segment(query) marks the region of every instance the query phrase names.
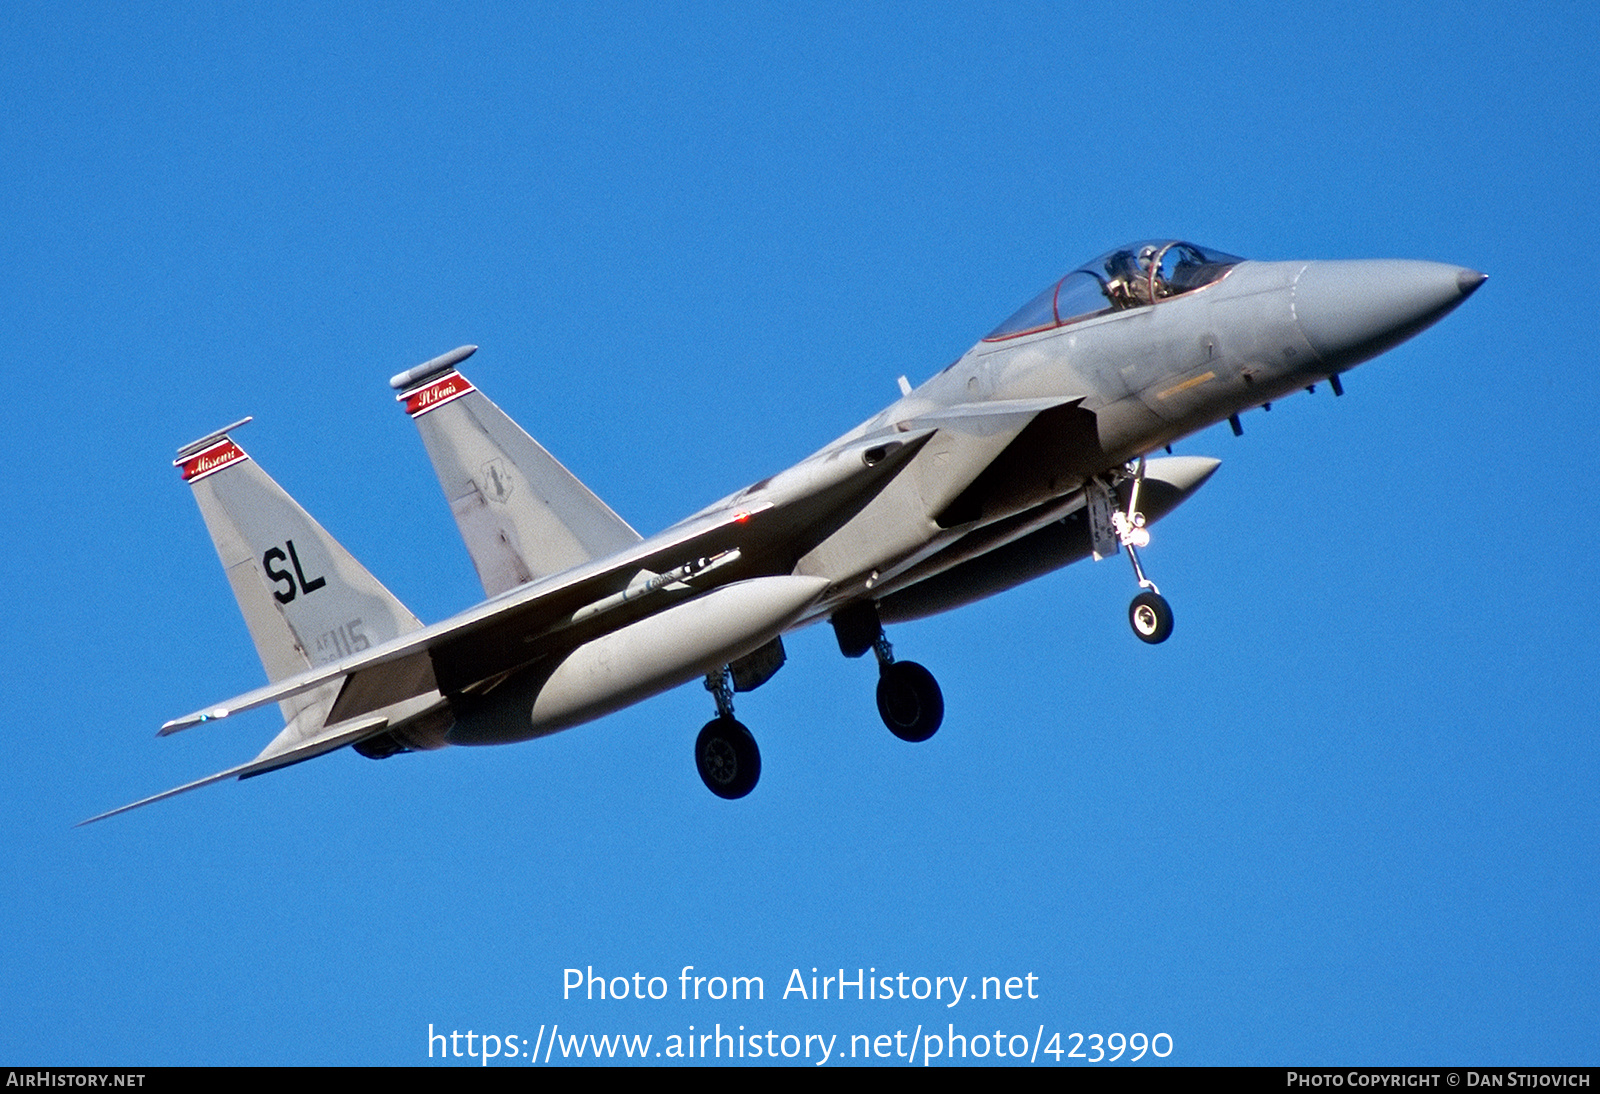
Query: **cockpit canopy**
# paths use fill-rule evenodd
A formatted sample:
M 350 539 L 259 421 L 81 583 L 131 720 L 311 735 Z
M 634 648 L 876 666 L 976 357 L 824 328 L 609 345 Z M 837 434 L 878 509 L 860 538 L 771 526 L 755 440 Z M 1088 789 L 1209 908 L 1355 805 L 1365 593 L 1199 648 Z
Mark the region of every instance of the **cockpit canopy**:
M 1094 259 L 1071 272 L 1037 296 L 988 335 L 984 341 L 997 341 L 1059 327 L 1106 313 L 1149 305 L 1199 289 L 1224 277 L 1232 267 L 1245 259 L 1178 240 L 1156 240 L 1131 243 Z

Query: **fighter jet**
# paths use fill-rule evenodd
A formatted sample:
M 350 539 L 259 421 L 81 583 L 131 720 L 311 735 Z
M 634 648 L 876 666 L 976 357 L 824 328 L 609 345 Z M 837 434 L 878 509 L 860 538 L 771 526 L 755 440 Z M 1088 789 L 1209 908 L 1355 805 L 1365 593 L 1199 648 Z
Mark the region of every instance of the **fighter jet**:
M 877 658 L 877 708 L 888 730 L 907 742 L 927 741 L 942 724 L 945 700 L 929 670 L 894 656 L 883 625 L 946 611 L 1083 559 L 1127 552 L 1137 586 L 1128 614 L 1136 638 L 1157 645 L 1173 633 L 1174 612 L 1141 563 L 1151 524 L 1192 495 L 1219 467 L 1215 458 L 1170 455 L 1172 443 L 1223 420 L 1241 433 L 1240 414 L 1323 383 L 1341 395 L 1340 374 L 1413 336 L 1454 309 L 1486 279 L 1475 270 L 1424 261 L 1252 261 L 1186 242 L 1160 239 L 1120 247 L 1071 270 L 916 389 L 902 376 L 898 401 L 796 465 L 733 494 L 644 539 L 466 379 L 458 367 L 477 347 L 465 346 L 392 377 L 398 400 L 417 425 L 488 599 L 457 616 L 426 627 L 260 469 L 232 437 L 243 421 L 182 447 L 174 464 L 192 488 L 269 680 L 266 686 L 165 723 L 162 736 L 277 701 L 287 725 L 253 761 L 90 819 L 95 821 L 220 779 L 255 776 L 347 746 L 372 759 L 447 746 L 515 743 L 579 725 L 676 686 L 703 678 L 716 712 L 695 739 L 694 763 L 712 794 L 736 800 L 755 788 L 762 765 L 754 737 L 734 716 L 734 695 L 764 685 L 785 662 L 782 634 L 828 620 L 844 656 Z

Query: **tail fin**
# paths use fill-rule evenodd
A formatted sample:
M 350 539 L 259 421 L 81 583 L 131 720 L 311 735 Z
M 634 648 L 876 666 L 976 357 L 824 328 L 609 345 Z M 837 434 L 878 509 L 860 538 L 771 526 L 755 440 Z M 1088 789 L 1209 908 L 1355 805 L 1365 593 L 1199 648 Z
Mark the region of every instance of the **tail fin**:
M 251 420 L 247 418 L 181 448 L 174 463 L 192 489 L 269 680 L 276 681 L 421 628 L 421 623 L 236 444 L 228 434 Z M 339 681 L 280 703 L 286 719 L 303 734 L 319 729 L 338 692 Z
M 390 382 L 418 428 L 486 593 L 491 597 L 529 581 L 612 553 L 640 541 L 634 530 L 453 367 L 477 349 L 465 346 L 394 377 Z

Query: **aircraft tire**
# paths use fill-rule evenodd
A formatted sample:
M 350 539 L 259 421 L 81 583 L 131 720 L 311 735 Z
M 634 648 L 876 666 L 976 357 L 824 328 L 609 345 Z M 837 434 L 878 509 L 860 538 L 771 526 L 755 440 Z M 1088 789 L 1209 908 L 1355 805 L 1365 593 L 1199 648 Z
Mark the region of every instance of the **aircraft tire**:
M 886 727 L 899 739 L 913 743 L 922 742 L 932 737 L 942 723 L 944 704 L 941 691 L 932 673 L 916 662 L 898 661 L 882 667 L 876 693 L 878 709 Z
M 1170 637 L 1174 624 L 1173 613 L 1166 599 L 1157 593 L 1145 591 L 1137 595 L 1130 604 L 1129 613 L 1130 624 L 1136 636 L 1145 643 L 1160 644 Z
M 706 787 L 719 797 L 730 800 L 744 797 L 754 789 L 760 777 L 761 765 L 759 749 L 753 737 L 745 726 L 731 717 L 718 717 L 707 723 L 699 733 L 695 748 L 697 769 Z

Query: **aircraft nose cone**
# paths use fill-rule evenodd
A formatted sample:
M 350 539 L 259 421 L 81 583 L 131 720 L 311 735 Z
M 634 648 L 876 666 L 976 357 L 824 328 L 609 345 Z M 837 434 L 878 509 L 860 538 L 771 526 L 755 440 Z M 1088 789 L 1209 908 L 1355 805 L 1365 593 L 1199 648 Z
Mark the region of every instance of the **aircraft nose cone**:
M 1394 260 L 1310 262 L 1297 279 L 1294 290 L 1295 317 L 1309 344 L 1327 365 L 1342 370 L 1380 354 L 1411 337 L 1448 314 L 1483 283 L 1487 275 L 1474 270 L 1433 262 Z

